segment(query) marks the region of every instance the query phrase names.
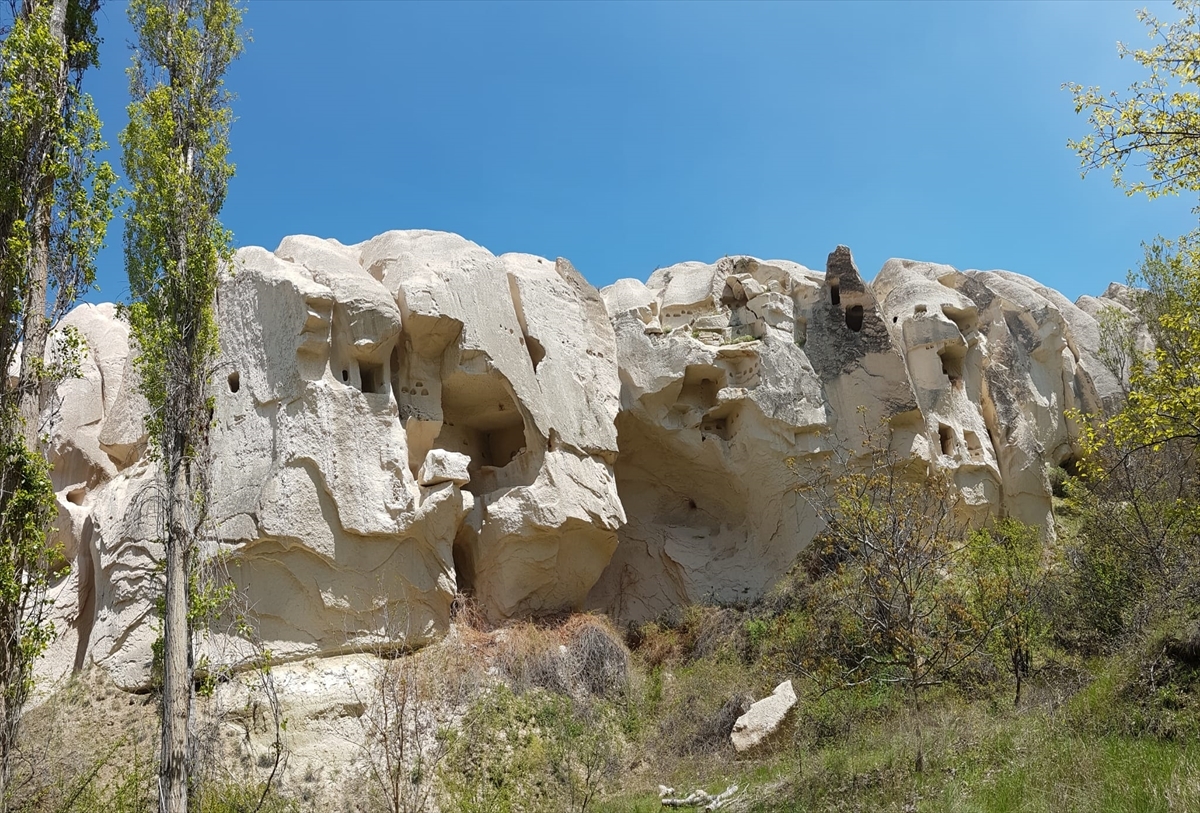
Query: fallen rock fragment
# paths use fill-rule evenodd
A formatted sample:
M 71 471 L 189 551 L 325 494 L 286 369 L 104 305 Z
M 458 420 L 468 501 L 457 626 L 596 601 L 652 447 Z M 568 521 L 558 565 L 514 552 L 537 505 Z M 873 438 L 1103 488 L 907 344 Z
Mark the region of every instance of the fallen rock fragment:
M 753 704 L 747 713 L 738 718 L 731 734 L 731 741 L 739 754 L 756 746 L 778 729 L 797 700 L 791 681 L 787 680 L 777 686 L 771 695 Z

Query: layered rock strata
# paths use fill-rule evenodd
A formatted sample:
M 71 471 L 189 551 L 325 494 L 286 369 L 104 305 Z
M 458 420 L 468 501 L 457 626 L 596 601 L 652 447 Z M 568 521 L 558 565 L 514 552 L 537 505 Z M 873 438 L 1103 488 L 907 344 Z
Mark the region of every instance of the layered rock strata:
M 694 601 L 747 602 L 763 594 L 820 530 L 817 515 L 795 486 L 861 447 L 867 428 L 885 426 L 894 450 L 950 472 L 973 512 L 1006 514 L 1051 529 L 1047 466 L 1069 463 L 1076 451 L 1072 411 L 1097 412 L 1120 401 L 1121 383 L 1099 360 L 1099 315 L 1126 295 L 1119 287 L 1077 306 L 1026 277 L 891 259 L 871 284 L 863 280 L 845 246 L 833 251 L 822 274 L 788 261 L 740 257 L 661 268 L 645 282 L 622 280 L 597 293 L 567 261 L 490 252 L 453 234 L 393 231 L 353 247 L 311 237 L 289 237 L 274 251 L 242 248 L 223 275 L 218 297 L 221 354 L 213 375 L 212 490 L 205 555 L 228 572 L 259 642 L 281 659 L 420 644 L 445 630 L 456 594 L 469 593 L 496 620 L 591 607 L 636 622 Z M 58 534 L 74 567 L 54 587 L 60 636 L 42 666 L 49 675 L 100 663 L 122 687 L 137 688 L 148 679 L 161 548 L 157 498 L 127 329 L 110 306 L 87 305 L 67 317 L 89 348 L 80 378 L 64 382 L 47 412 L 60 508 Z M 234 663 L 253 654 L 240 632 L 204 640 L 209 659 Z

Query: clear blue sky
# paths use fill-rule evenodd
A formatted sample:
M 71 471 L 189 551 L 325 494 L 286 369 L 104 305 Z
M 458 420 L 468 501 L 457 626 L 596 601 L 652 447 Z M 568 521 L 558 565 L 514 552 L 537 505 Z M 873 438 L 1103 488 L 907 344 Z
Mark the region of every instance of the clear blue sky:
M 354 243 L 394 227 L 452 230 L 492 250 L 567 257 L 598 287 L 625 276 L 645 278 L 656 266 L 740 254 L 793 259 L 818 270 L 837 243 L 849 245 L 868 279 L 892 256 L 938 261 L 964 268 L 1003 268 L 1033 276 L 1071 296 L 1098 292 L 1139 263 L 1142 241 L 1195 228 L 1194 199 L 1129 199 L 1100 175 L 1080 180 L 1077 161 L 1064 142 L 1086 132 L 1061 82 L 1123 87 L 1138 75 L 1134 64 L 1116 57 L 1115 42 L 1148 42 L 1133 2 L 1063 3 L 479 3 L 289 2 L 250 0 L 247 22 L 254 39 L 227 79 L 238 97 L 232 142 L 237 171 L 222 218 L 240 245 L 275 247 L 286 234 L 307 233 Z M 101 12 L 102 70 L 89 77 L 112 146 L 124 121 L 129 30 L 122 3 L 113 1 Z M 93 301 L 126 297 L 119 221 L 114 223 Z M 1171 7 L 1150 4 L 1159 17 L 1174 18 Z

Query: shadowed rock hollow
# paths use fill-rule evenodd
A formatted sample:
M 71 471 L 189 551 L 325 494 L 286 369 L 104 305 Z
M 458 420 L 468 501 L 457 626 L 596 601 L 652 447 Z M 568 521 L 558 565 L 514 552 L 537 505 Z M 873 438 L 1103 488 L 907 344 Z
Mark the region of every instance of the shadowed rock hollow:
M 794 489 L 798 479 L 861 447 L 862 427 L 887 423 L 896 449 L 950 472 L 973 512 L 1006 514 L 1051 530 L 1047 467 L 1072 459 L 1076 434 L 1069 410 L 1099 411 L 1119 399 L 1120 385 L 1099 362 L 1097 313 L 1125 295 L 1119 286 L 1076 305 L 1024 276 L 891 259 L 868 285 L 844 246 L 833 251 L 822 274 L 788 261 L 736 257 L 659 269 L 645 283 L 626 278 L 598 293 L 568 262 L 517 254 L 495 255 L 455 234 L 396 230 L 352 247 L 312 237 L 287 237 L 275 251 L 242 248 L 224 274 L 217 299 L 222 352 L 213 376 L 212 495 L 206 555 L 221 554 L 261 638 L 278 659 L 335 654 L 368 646 L 421 644 L 446 630 L 455 593 L 471 593 L 494 620 L 597 607 L 624 621 L 641 621 L 689 601 L 753 601 L 787 569 L 819 529 L 815 514 Z M 153 462 L 148 459 L 128 333 L 111 306 L 84 305 L 67 317 L 88 342 L 83 375 L 59 386 L 61 408 L 48 412 L 60 509 L 58 535 L 75 567 L 53 589 L 60 637 L 41 664 L 43 673 L 56 676 L 95 661 L 128 689 L 148 681 L 160 545 Z M 236 663 L 252 650 L 233 632 L 204 640 L 208 658 Z

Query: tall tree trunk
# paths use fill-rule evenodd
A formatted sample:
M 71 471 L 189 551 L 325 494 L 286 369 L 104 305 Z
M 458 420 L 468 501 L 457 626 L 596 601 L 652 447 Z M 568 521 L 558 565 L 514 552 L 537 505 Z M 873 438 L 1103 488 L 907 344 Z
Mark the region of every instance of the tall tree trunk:
M 160 764 L 160 810 L 164 813 L 188 813 L 189 729 L 192 693 L 190 632 L 187 615 L 188 603 L 188 566 L 191 534 L 186 509 L 192 497 L 184 460 L 186 442 L 183 432 L 176 432 L 173 438 L 168 460 L 163 463 L 168 467 L 169 491 L 167 498 L 166 584 L 165 588 L 162 741 Z
M 28 286 L 23 309 L 23 333 L 19 385 L 19 412 L 23 425 L 22 429 L 27 445 L 32 449 L 37 449 L 39 437 L 39 421 L 44 389 L 42 372 L 48 335 L 47 304 L 54 177 L 43 178 L 36 206 L 33 248 L 29 272 Z
M 48 333 L 47 302 L 54 199 L 56 177 L 48 173 L 37 178 L 33 196 L 32 250 L 27 265 L 28 281 L 20 318 L 23 336 L 16 398 L 21 425 L 4 427 L 4 443 L 22 434 L 30 450 L 37 449 L 43 388 L 42 371 Z M 12 767 L 11 755 L 15 746 L 26 693 L 26 682 L 33 664 L 23 650 L 22 636 L 27 613 L 36 608 L 28 606 L 29 595 L 23 594 L 20 599 L 7 608 L 3 633 L 3 704 L 0 720 L 0 813 L 7 811 Z M 26 159 L 37 164 L 39 172 L 52 150 L 58 148 L 57 141 L 49 136 L 59 125 L 50 118 L 63 115 L 68 85 L 68 66 L 65 28 L 68 0 L 52 0 L 49 32 L 63 50 L 56 78 L 54 107 L 43 111 L 47 118 L 39 122 L 40 133 L 33 143 L 38 146 Z M 0 511 L 7 511 L 7 495 L 14 492 L 16 472 L 6 465 L 3 494 L 0 498 Z M 12 558 L 19 579 L 25 567 L 38 565 L 21 561 L 15 554 Z M 27 17 L 34 12 L 34 0 L 23 0 L 21 14 Z

